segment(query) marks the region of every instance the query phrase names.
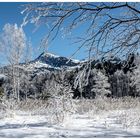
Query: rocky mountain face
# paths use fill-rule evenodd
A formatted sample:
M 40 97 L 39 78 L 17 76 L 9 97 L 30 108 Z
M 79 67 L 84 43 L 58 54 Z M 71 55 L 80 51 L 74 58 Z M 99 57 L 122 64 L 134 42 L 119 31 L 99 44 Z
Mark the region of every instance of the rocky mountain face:
M 50 94 L 50 89 L 54 90 L 54 92 L 59 88 L 57 87 L 62 87 L 58 90 L 63 91 L 61 90 L 65 87 L 72 90 L 70 91 L 73 92 L 73 98 L 76 98 L 82 96 L 86 98 L 93 98 L 95 97 L 95 93 L 91 93 L 91 88 L 94 83 L 92 79 L 93 79 L 93 74 L 89 75 L 88 82 L 88 84 L 82 87 L 82 92 L 79 88 L 79 86 L 75 87 L 75 80 L 78 76 L 79 78 L 79 73 L 85 69 L 88 74 L 89 68 L 87 67 L 88 61 L 84 61 L 74 60 L 48 53 L 43 52 L 39 57 L 32 61 L 26 64 L 21 64 L 17 66 L 14 68 L 18 68 L 20 80 L 20 94 L 22 99 L 26 96 L 31 97 L 37 97 L 46 96 L 46 94 Z M 126 81 L 127 77 L 125 74 L 129 71 L 131 71 L 134 66 L 135 66 L 134 61 L 134 56 L 130 54 L 129 59 L 122 61 L 119 59 L 114 58 L 106 60 L 105 59 L 101 60 L 93 61 L 91 63 L 91 69 L 95 68 L 104 71 L 106 76 L 108 76 L 111 87 L 110 89 L 112 93 L 111 97 L 112 96 L 116 96 L 116 92 L 117 92 L 115 88 L 117 83 L 116 82 L 115 78 L 116 80 L 115 72 L 119 70 L 122 70 L 124 74 L 125 75 L 121 77 L 121 82 Z M 8 95 L 12 94 L 12 70 L 10 66 L 7 66 L 0 69 L 1 76 L 0 77 L 0 83 L 3 88 L 5 88 Z M 124 85 L 125 89 L 122 90 L 120 94 L 125 96 L 126 89 L 128 88 L 128 85 Z M 131 94 L 128 91 L 127 91 L 127 94 Z M 14 77 L 17 77 L 16 73 Z M 132 93 L 131 89 L 130 91 L 132 95 Z M 4 80 L 7 79 L 9 80 Z
M 29 62 L 30 63 L 24 64 L 24 63 L 19 66 L 22 69 L 31 73 L 35 73 L 37 74 L 43 72 L 48 72 L 59 71 L 63 69 L 64 70 L 70 70 L 81 67 L 80 65 L 82 65 L 83 61 L 82 62 L 78 60 L 69 59 L 65 57 L 58 56 L 50 53 L 46 53 L 44 51 L 41 55 L 34 60 Z
M 55 68 L 53 69 L 59 68 L 57 69 L 62 68 L 73 67 L 79 65 L 80 63 L 80 61 L 79 60 L 75 60 L 69 59 L 65 57 L 58 56 L 50 53 L 47 53 L 43 52 L 39 57 L 34 60 L 36 62 L 37 61 L 41 63 L 43 63 L 49 65 L 49 66 Z

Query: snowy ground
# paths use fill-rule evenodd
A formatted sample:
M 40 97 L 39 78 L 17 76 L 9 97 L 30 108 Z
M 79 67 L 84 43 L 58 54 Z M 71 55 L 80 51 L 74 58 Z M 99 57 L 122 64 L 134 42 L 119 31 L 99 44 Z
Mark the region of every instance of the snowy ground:
M 129 109 L 129 110 L 114 111 L 102 112 L 102 113 L 89 118 L 89 114 L 81 115 L 73 115 L 70 117 L 66 117 L 64 121 L 64 123 L 57 125 L 51 125 L 47 123 L 47 117 L 44 115 L 31 115 L 30 113 L 20 112 L 19 111 L 12 114 L 11 116 L 0 119 L 0 137 L 11 138 L 17 138 L 30 137 L 34 138 L 41 137 L 39 138 L 56 137 L 78 137 L 76 138 L 101 137 L 140 137 L 140 129 L 138 125 L 137 126 L 138 123 L 131 125 L 131 121 L 127 120 L 126 119 L 126 118 L 130 119 L 130 116 L 125 116 L 129 114 L 135 115 L 135 113 L 139 110 L 135 110 L 134 114 L 130 112 L 132 112 L 133 111 Z M 135 120 L 138 121 L 140 120 Z

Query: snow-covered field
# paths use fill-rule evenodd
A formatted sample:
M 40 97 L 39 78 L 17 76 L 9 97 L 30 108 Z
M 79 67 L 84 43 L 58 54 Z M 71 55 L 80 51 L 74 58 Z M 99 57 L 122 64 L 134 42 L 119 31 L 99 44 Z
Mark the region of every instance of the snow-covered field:
M 56 125 L 52 125 L 48 123 L 46 115 L 35 115 L 28 113 L 30 112 L 18 111 L 13 112 L 7 117 L 2 118 L 4 119 L 0 119 L 0 137 L 9 138 L 21 138 L 25 137 L 32 138 L 36 138 L 61 137 L 75 137 L 79 138 L 98 137 L 102 138 L 103 137 L 140 137 L 140 132 L 139 117 L 136 117 L 139 110 L 137 109 L 130 109 L 126 110 L 104 111 L 102 113 L 94 114 L 92 115 L 88 113 L 82 114 L 74 114 L 70 116 L 65 117 L 64 122 Z M 135 118 L 136 120 L 133 119 Z

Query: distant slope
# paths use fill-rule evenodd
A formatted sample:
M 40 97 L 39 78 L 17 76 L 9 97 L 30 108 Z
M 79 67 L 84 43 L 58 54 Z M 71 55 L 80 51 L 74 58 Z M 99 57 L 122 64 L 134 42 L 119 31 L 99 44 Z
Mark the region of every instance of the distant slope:
M 27 70 L 45 69 L 50 70 L 48 71 L 53 70 L 59 70 L 63 68 L 67 69 L 72 68 L 78 67 L 81 63 L 79 60 L 69 59 L 65 57 L 58 56 L 50 53 L 43 52 L 41 55 L 34 60 L 30 62 L 29 63 L 24 65 Z

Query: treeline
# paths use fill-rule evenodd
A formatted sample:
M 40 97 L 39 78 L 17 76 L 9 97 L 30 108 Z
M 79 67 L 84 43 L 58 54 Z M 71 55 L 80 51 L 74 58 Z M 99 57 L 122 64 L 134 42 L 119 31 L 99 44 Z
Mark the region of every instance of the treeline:
M 139 55 L 130 54 L 126 60 L 121 60 L 117 58 L 106 59 L 108 60 L 103 59 L 99 61 L 92 61 L 90 64 L 86 62 L 80 65 L 82 66 L 69 70 L 65 69 L 50 71 L 39 71 L 35 73 L 30 71 L 30 72 L 25 71 L 20 66 L 19 73 L 18 82 L 19 95 L 20 99 L 32 98 L 43 99 L 47 99 L 50 97 L 59 97 L 64 94 L 66 97 L 81 98 L 90 98 L 92 99 L 98 97 L 116 97 L 131 96 L 135 97 L 139 96 L 140 82 L 140 67 L 139 63 L 140 59 Z M 1 92 L 9 98 L 13 97 L 17 98 L 14 94 L 13 89 L 12 79 L 10 79 L 10 68 L 5 67 L 3 71 L 5 72 L 8 78 L 1 85 Z M 1 71 L 2 73 L 2 68 Z

